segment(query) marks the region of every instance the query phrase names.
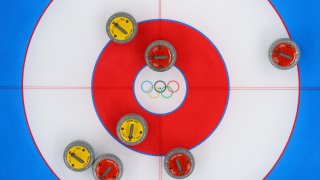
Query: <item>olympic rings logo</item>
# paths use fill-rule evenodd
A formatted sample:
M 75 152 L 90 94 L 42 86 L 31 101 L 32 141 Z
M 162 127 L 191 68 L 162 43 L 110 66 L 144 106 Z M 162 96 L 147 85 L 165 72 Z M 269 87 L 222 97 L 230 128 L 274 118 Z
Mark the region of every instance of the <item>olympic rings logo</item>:
M 179 83 L 175 80 L 172 80 L 167 83 L 161 80 L 159 80 L 154 83 L 148 80 L 146 80 L 141 83 L 141 90 L 149 96 L 150 98 L 155 99 L 160 97 L 160 95 L 164 98 L 168 99 L 172 97 L 174 93 L 176 93 L 179 91 L 180 87 Z M 155 91 L 157 93 L 151 93 Z

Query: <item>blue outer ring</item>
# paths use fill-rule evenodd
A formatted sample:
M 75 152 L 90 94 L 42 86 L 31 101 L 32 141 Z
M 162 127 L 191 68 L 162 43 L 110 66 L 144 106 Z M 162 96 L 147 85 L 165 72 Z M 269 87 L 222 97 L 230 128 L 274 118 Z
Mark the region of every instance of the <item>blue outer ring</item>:
M 18 156 L 4 156 L 4 162 L 0 169 L 0 179 L 10 179 L 14 173 L 14 178 L 39 180 L 44 179 L 48 180 L 57 179 L 47 166 L 41 157 L 33 142 L 28 129 L 24 115 L 21 92 L 22 72 L 24 57 L 29 39 L 36 24 L 41 14 L 45 8 L 50 2 L 50 0 L 38 1 L 31 1 L 11 0 L 11 1 L 0 1 L 0 21 L 4 28 L 0 28 L 1 41 L 0 42 L 0 98 L 1 106 L 0 111 L 2 123 L 0 130 L 2 132 L 4 148 L 0 151 L 4 154 L 23 154 L 26 156 L 22 159 Z M 266 179 L 293 179 L 320 179 L 319 165 L 320 159 L 320 120 L 320 112 L 318 108 L 320 105 L 320 72 L 318 69 L 320 66 L 320 50 L 318 45 L 320 41 L 320 10 L 320 1 L 310 0 L 293 0 L 289 1 L 272 0 L 275 6 L 280 13 L 286 23 L 292 37 L 300 47 L 304 55 L 299 61 L 301 85 L 301 95 L 298 119 L 290 142 L 285 152 L 276 167 Z M 15 169 L 9 167 L 15 167 L 18 161 L 22 164 L 30 164 L 22 169 L 21 173 L 16 173 Z

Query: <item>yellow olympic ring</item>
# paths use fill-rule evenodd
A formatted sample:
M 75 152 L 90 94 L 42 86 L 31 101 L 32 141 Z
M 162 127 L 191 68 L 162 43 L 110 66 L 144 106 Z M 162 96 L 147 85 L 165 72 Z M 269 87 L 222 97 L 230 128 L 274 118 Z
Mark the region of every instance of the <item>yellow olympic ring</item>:
M 153 87 L 150 87 L 147 92 L 149 92 L 147 93 L 149 97 L 155 99 L 159 97 L 160 95 L 160 94 L 158 91 L 156 96 L 152 96 L 150 93 L 151 93 L 151 88 Z

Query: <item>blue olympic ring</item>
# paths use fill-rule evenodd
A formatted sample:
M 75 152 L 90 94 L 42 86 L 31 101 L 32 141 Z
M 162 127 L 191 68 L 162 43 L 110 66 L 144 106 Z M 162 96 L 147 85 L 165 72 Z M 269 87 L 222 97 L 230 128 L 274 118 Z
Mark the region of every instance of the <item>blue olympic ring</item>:
M 146 80 L 142 82 L 141 85 L 141 90 L 146 93 L 150 93 L 153 89 L 153 83 L 150 81 Z M 146 92 L 143 88 L 143 85 L 146 83 L 149 83 L 151 85 L 151 89 L 150 87 Z

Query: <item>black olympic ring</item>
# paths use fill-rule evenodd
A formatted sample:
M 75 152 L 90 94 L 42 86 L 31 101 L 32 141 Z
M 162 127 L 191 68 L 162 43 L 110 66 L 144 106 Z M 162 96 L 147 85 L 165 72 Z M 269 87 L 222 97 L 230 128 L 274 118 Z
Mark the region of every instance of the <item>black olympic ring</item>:
M 163 93 L 167 88 L 167 86 L 165 82 L 161 80 L 159 80 L 154 83 L 154 87 L 155 91 L 157 91 L 159 93 Z M 160 87 L 162 86 L 159 87 L 161 88 L 157 87 L 158 82 L 159 83 L 161 83 L 165 86 Z

